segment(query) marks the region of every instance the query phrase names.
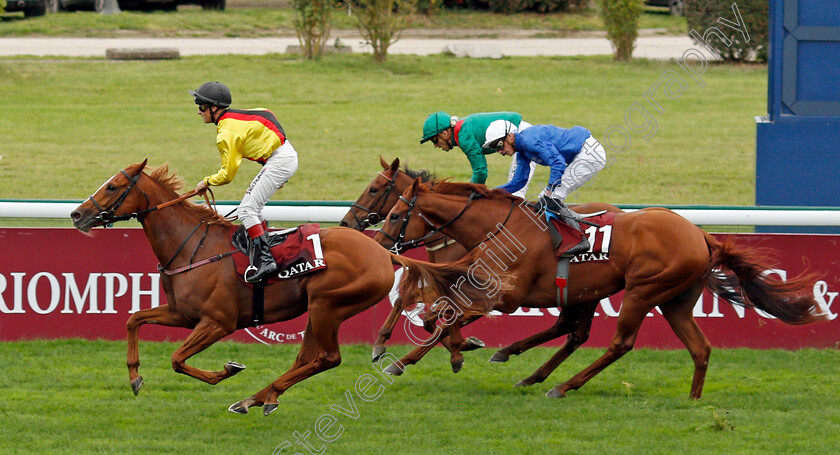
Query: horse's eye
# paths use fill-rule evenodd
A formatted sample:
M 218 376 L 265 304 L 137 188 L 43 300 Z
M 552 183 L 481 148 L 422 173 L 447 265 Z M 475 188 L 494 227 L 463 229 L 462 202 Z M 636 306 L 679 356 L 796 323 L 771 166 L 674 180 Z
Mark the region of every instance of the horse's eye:
M 400 217 L 400 215 L 398 214 L 391 214 L 389 218 L 389 220 L 393 222 L 398 220 Z
M 370 188 L 369 193 L 372 194 L 376 194 L 378 192 L 378 188 L 372 188 L 374 187 Z
M 116 187 L 112 184 L 108 184 L 106 188 L 106 189 L 108 192 L 112 192 L 116 191 Z

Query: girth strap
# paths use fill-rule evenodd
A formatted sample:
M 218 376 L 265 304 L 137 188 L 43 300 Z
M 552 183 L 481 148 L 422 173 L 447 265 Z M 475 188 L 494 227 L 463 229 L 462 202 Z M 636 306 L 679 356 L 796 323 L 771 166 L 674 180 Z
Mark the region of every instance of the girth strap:
M 571 256 L 564 255 L 559 258 L 557 266 L 555 283 L 557 287 L 557 302 L 558 308 L 562 308 L 563 304 L 568 302 L 568 280 Z
M 262 324 L 264 320 L 264 293 L 266 280 L 263 280 L 253 285 L 253 300 L 252 298 L 253 313 L 252 326 L 256 327 Z

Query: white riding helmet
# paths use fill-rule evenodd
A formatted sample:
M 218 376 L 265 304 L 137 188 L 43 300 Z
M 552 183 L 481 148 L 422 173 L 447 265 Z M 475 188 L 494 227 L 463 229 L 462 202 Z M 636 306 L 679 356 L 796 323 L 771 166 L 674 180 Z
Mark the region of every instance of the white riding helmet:
M 518 132 L 517 127 L 507 120 L 496 120 L 491 122 L 485 133 L 485 141 L 483 145 L 484 148 L 496 148 L 498 145 L 500 140 L 504 140 L 507 134 L 514 134 Z

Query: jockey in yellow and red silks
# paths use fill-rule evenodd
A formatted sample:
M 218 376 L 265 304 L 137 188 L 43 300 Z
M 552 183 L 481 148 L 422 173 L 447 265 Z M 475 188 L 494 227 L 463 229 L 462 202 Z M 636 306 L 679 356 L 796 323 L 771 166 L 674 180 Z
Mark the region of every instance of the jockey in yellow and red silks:
M 271 254 L 263 224 L 262 211 L 270 197 L 286 183 L 296 172 L 298 165 L 297 153 L 287 139 L 285 132 L 274 114 L 266 109 L 230 109 L 231 92 L 224 84 L 217 82 L 207 82 L 194 91 L 190 91 L 205 123 L 214 123 L 217 127 L 216 143 L 221 159 L 221 167 L 217 172 L 202 179 L 196 186 L 196 191 L 203 192 L 209 187 L 227 184 L 235 178 L 243 158 L 263 165 L 246 192 L 238 209 L 238 216 L 252 240 L 251 263 L 257 271 L 245 277 L 248 282 L 257 283 L 278 270 Z

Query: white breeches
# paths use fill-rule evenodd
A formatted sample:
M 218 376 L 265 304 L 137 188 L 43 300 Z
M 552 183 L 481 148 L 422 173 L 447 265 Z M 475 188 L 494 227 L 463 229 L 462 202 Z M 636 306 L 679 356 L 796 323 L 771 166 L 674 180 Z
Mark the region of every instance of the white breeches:
M 239 218 L 246 229 L 259 224 L 262 218 L 261 213 L 271 196 L 284 185 L 295 173 L 298 167 L 298 158 L 295 150 L 288 140 L 280 147 L 274 151 L 258 174 L 254 178 L 244 196 L 237 210 Z
M 597 173 L 604 169 L 606 162 L 606 153 L 604 148 L 594 137 L 590 136 L 583 145 L 580 152 L 568 166 L 562 176 L 560 184 L 555 187 L 552 193 L 552 197 L 565 201 L 566 197 L 575 190 L 581 187 L 594 178 Z

